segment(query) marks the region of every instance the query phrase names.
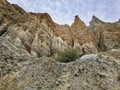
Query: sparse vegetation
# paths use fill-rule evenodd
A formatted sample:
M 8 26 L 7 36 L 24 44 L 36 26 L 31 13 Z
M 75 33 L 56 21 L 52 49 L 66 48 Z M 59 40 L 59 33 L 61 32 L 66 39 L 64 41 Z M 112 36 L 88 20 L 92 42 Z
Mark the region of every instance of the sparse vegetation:
M 55 60 L 56 58 L 56 60 L 61 62 L 65 62 L 65 63 L 73 61 L 80 57 L 81 55 L 78 50 L 74 49 L 69 49 L 65 50 L 62 52 L 57 53 L 54 57 Z

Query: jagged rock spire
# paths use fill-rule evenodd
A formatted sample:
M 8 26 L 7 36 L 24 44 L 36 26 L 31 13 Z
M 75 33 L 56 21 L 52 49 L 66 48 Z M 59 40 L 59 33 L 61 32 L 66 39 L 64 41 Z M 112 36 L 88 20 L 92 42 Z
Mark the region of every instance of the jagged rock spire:
M 72 25 L 76 24 L 80 24 L 85 25 L 85 23 L 80 19 L 78 15 L 76 15 L 74 21 Z
M 98 18 L 94 15 L 93 14 L 92 19 L 90 22 L 90 25 L 100 24 L 105 23 L 103 21 Z
M 76 15 L 75 18 L 74 22 L 79 21 L 80 21 L 80 19 L 78 15 Z

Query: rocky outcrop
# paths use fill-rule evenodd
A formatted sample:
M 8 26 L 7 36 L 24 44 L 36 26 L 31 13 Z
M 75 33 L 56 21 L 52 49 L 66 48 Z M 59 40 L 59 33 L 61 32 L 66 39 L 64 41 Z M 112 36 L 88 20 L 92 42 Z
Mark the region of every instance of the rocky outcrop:
M 7 38 L 12 39 L 12 41 L 17 47 L 22 48 L 28 51 L 31 55 L 40 56 L 42 55 L 49 56 L 57 52 L 62 51 L 68 48 L 75 48 L 79 50 L 80 52 L 89 53 L 97 53 L 97 51 L 104 51 L 109 50 L 113 48 L 118 48 L 120 44 L 120 22 L 110 23 L 104 22 L 93 15 L 89 28 L 85 25 L 83 21 L 82 22 L 77 14 L 75 17 L 75 19 L 72 25 L 71 26 L 67 25 L 59 25 L 53 21 L 49 15 L 50 14 L 44 13 L 28 13 L 18 6 L 14 4 L 11 4 L 5 0 L 1 0 L 0 9 L 0 36 L 6 37 Z M 91 33 L 90 31 L 91 29 Z
M 80 20 L 79 16 L 75 16 L 75 19 L 72 25 L 70 26 L 66 24 L 64 25 L 60 25 L 54 22 L 51 18 L 48 13 L 27 13 L 21 8 L 17 5 L 11 4 L 5 0 L 0 0 L 0 90 L 120 90 L 120 21 L 113 23 L 109 23 L 101 21 L 97 17 L 93 16 L 92 20 L 89 27 L 86 26 L 82 20 Z M 61 63 L 53 59 L 52 56 L 57 53 L 71 48 L 77 49 L 82 56 L 78 59 L 72 62 L 68 63 Z M 103 52 L 97 52 L 99 51 L 105 51 Z
M 65 64 L 66 63 L 61 63 L 56 61 L 51 58 L 44 57 L 40 58 L 32 57 L 27 54 L 24 50 L 22 51 L 17 48 L 9 41 L 3 38 L 0 38 L 0 86 L 0 90 L 104 90 L 119 90 L 120 88 L 120 56 L 120 49 L 114 49 L 107 52 L 102 52 L 98 54 L 87 54 L 83 56 L 79 59 L 73 62 Z
M 50 14 L 44 13 L 28 13 L 26 12 L 18 6 L 14 4 L 9 4 L 11 3 L 6 2 L 6 5 L 2 4 L 0 5 L 1 13 L 0 11 L 1 20 L 0 18 L 1 24 L 0 36 L 7 37 L 5 38 L 11 39 L 15 46 L 16 46 L 19 48 L 25 49 L 27 51 L 32 55 L 37 56 L 39 57 L 44 55 L 46 56 L 50 56 L 60 51 L 64 51 L 66 49 L 71 48 L 75 48 L 79 50 L 79 51 L 83 53 L 83 51 L 86 53 L 96 53 L 97 51 L 97 50 L 92 38 L 91 33 L 87 28 L 85 24 L 80 20 L 78 16 L 75 16 L 75 20 L 71 27 L 68 25 L 60 25 L 54 22 L 49 15 Z
M 106 24 L 104 22 L 95 16 L 93 14 L 92 19 L 90 22 L 90 26 L 91 24 L 90 28 L 94 28 L 97 27 L 102 24 Z
M 120 22 L 118 21 L 114 23 L 112 23 L 104 22 L 100 20 L 94 16 L 93 17 L 91 23 L 90 21 L 90 26 L 89 27 L 93 34 L 94 40 L 94 42 L 95 40 L 97 45 L 98 51 L 104 51 L 109 50 L 113 48 L 119 48 L 120 46 Z
M 58 24 L 55 24 L 47 13 L 38 13 L 40 14 L 32 13 L 27 13 L 22 9 L 16 5 L 14 4 L 6 3 L 6 5 L 4 5 L 5 3 L 0 5 L 1 13 L 0 11 L 1 20 L 0 18 L 1 23 L 0 30 L 0 36 L 2 36 L 9 39 L 12 39 L 12 41 L 17 47 L 22 48 L 29 52 L 32 55 L 38 56 L 42 55 L 46 55 L 48 56 L 55 52 L 54 48 L 60 50 L 57 50 L 57 51 L 65 49 L 67 47 L 66 42 L 65 43 L 62 39 L 60 40 L 57 39 L 56 34 L 53 33 L 56 25 Z M 54 43 L 56 46 L 57 47 L 53 47 Z M 0 1 L 1 3 L 4 1 Z M 59 41 L 58 42 L 58 43 L 55 42 Z
M 74 47 L 81 48 L 83 50 L 84 50 L 85 53 L 96 53 L 97 52 L 94 41 L 93 40 L 91 32 L 89 31 L 87 27 L 84 23 L 85 22 L 81 21 L 79 17 L 77 16 L 79 15 L 75 16 L 75 18 L 74 22 L 71 26 L 71 31 L 73 39 L 74 45 Z

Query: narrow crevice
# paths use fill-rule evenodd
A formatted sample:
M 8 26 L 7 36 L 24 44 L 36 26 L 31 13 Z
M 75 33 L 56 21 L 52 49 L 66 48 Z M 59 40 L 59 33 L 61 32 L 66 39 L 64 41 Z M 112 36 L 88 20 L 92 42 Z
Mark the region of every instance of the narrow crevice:
M 70 35 L 71 39 L 71 46 L 74 47 L 74 39 L 72 35 L 71 29 L 69 28 Z
M 6 31 L 7 33 L 8 28 L 8 24 L 6 25 L 2 25 L 0 28 L 0 36 L 2 36 Z

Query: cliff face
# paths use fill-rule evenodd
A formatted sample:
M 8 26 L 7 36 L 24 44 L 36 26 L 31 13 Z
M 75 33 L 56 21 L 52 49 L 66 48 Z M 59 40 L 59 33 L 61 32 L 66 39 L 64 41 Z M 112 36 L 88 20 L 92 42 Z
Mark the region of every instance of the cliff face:
M 18 47 L 26 50 L 32 55 L 38 56 L 43 55 L 49 56 L 59 51 L 62 51 L 68 48 L 75 48 L 79 50 L 80 52 L 91 53 L 97 53 L 98 51 L 102 51 L 109 50 L 115 47 L 115 48 L 120 47 L 119 45 L 120 41 L 120 23 L 119 21 L 114 23 L 106 23 L 98 19 L 97 17 L 93 16 L 91 21 L 90 24 L 89 28 L 85 25 L 83 21 L 82 22 L 77 14 L 75 17 L 75 19 L 72 25 L 71 26 L 67 25 L 60 25 L 54 22 L 49 15 L 50 14 L 44 13 L 28 13 L 18 6 L 17 5 L 8 3 L 6 0 L 1 0 L 0 9 L 0 36 L 10 39 L 12 39 L 13 44 Z
M 93 34 L 94 39 L 96 42 L 97 47 L 99 51 L 104 51 L 109 50 L 113 48 L 119 48 L 120 46 L 120 21 L 118 21 L 114 23 L 112 23 L 104 22 L 98 19 L 97 17 L 93 16 L 91 23 L 90 21 L 90 26 L 89 27 L 91 31 Z
M 83 21 L 80 20 L 78 16 L 75 16 L 75 20 L 72 25 L 71 27 L 67 25 L 59 25 L 52 20 L 50 16 L 46 13 L 28 13 L 26 12 L 18 6 L 14 4 L 10 4 L 10 3 L 4 1 L 4 3 L 0 5 L 1 10 L 0 15 L 0 22 L 1 24 L 0 29 L 1 27 L 0 35 L 3 37 L 10 39 L 12 39 L 13 44 L 18 47 L 26 50 L 32 55 L 39 56 L 44 55 L 48 56 L 53 54 L 59 51 L 62 51 L 68 48 L 77 48 L 81 53 L 83 48 L 86 53 L 96 53 L 97 51 L 97 50 L 93 41 L 93 39 L 91 35 L 91 33 L 86 26 Z M 2 0 L 1 2 L 3 2 Z
M 10 39 L 12 39 L 13 42 L 17 47 L 22 48 L 26 50 L 31 54 L 36 55 L 41 54 L 45 55 L 49 55 L 54 52 L 54 48 L 62 50 L 66 48 L 67 46 L 67 45 L 62 39 L 58 37 L 57 39 L 56 34 L 54 31 L 57 25 L 57 24 L 54 23 L 51 18 L 47 13 L 41 13 L 37 14 L 33 13 L 27 13 L 19 7 L 16 5 L 12 5 L 8 3 L 6 5 L 2 4 L 1 3 L 1 7 L 0 5 L 2 11 L 0 12 L 1 14 L 1 28 L 0 35 L 3 37 Z M 57 46 L 53 48 L 53 45 L 55 45 Z M 58 44 L 57 42 L 58 40 Z M 40 52 L 42 53 L 39 53 Z
M 92 34 L 84 23 L 83 20 L 82 22 L 78 16 L 75 16 L 75 18 L 74 22 L 71 26 L 71 31 L 74 43 L 74 47 L 80 48 L 81 46 L 83 50 L 87 53 L 96 53 L 97 52 L 93 39 Z
M 120 90 L 120 20 L 114 23 L 110 23 L 104 22 L 97 18 L 98 17 L 93 16 L 89 27 L 86 26 L 84 22 L 80 20 L 79 16 L 75 16 L 75 19 L 72 25 L 70 26 L 66 24 L 64 25 L 60 25 L 54 22 L 51 18 L 48 13 L 28 13 L 21 8 L 17 5 L 11 4 L 5 0 L 0 0 L 0 90 Z M 71 48 L 76 48 L 80 53 L 85 54 L 80 58 L 70 63 L 61 63 L 54 60 L 50 57 L 45 56 L 51 56 L 57 53 Z M 104 51 L 106 52 L 99 52 Z

